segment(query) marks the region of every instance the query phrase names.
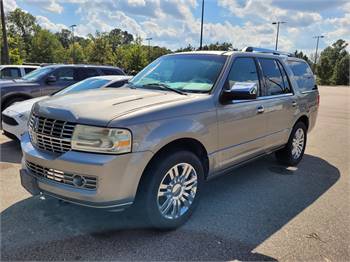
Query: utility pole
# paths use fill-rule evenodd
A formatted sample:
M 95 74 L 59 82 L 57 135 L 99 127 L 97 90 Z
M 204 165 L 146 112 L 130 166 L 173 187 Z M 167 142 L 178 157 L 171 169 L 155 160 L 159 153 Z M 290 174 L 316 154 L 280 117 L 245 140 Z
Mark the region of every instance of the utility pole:
M 284 24 L 287 22 L 281 21 L 275 21 L 277 22 L 272 22 L 273 25 L 277 25 L 276 41 L 275 46 L 275 50 L 277 51 L 278 46 L 279 30 L 280 24 Z
M 317 39 L 316 48 L 315 55 L 314 64 L 313 68 L 315 73 L 316 68 L 317 60 L 318 51 L 319 41 L 320 38 L 324 38 L 324 37 L 323 35 L 320 35 L 312 37 Z
M 204 12 L 204 0 L 202 0 L 202 5 L 201 20 L 201 25 L 200 40 L 200 45 L 199 49 L 202 50 L 202 46 L 203 34 L 203 28 Z
M 72 36 L 72 59 L 74 65 L 75 62 L 75 45 L 74 32 L 74 28 L 77 26 L 74 24 L 68 27 L 71 28 Z
M 10 63 L 9 58 L 9 54 L 7 37 L 7 33 L 5 20 L 5 16 L 3 0 L 0 0 L 0 5 L 1 19 L 2 29 L 3 43 L 3 47 L 1 51 L 1 64 L 8 64 Z
M 151 48 L 150 41 L 153 39 L 150 37 L 145 39 L 147 42 L 148 40 L 148 56 L 149 64 L 151 61 L 150 62 L 151 57 Z

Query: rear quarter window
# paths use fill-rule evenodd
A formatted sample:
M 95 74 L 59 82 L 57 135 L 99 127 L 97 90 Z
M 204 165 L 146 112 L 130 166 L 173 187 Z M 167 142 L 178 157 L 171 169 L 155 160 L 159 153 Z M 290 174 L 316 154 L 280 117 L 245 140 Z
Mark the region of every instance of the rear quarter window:
M 313 73 L 311 69 L 307 63 L 302 61 L 288 61 L 288 64 L 292 71 L 294 76 L 293 77 L 296 82 L 297 82 L 299 90 L 302 92 L 314 90 L 315 84 Z

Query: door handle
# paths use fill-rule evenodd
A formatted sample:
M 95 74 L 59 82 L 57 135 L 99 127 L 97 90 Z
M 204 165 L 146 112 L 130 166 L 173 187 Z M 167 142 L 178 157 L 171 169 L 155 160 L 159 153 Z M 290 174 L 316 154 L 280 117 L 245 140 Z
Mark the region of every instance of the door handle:
M 257 109 L 257 113 L 259 114 L 264 113 L 264 106 L 260 105 L 262 106 L 259 106 Z
M 293 101 L 292 104 L 293 107 L 296 107 L 297 106 L 297 102 L 295 101 Z

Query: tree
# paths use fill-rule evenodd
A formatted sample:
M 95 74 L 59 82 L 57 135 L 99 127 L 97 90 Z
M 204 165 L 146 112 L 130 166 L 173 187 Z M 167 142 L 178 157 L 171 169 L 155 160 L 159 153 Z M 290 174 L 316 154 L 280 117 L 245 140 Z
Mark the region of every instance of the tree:
M 190 43 L 188 46 L 184 48 L 180 48 L 175 51 L 176 52 L 183 52 L 194 51 L 195 49 Z
M 8 25 L 7 24 L 9 35 L 10 36 L 15 37 L 13 36 L 19 35 L 22 39 L 24 43 L 25 55 L 29 55 L 29 54 L 31 50 L 31 41 L 34 34 L 37 30 L 40 30 L 40 26 L 36 23 L 36 18 L 32 15 L 21 10 L 21 9 L 17 8 L 13 11 L 9 13 L 7 17 Z
M 120 46 L 117 50 L 116 53 L 116 65 L 126 70 L 126 72 L 130 73 L 131 74 L 135 74 L 138 72 L 147 65 L 147 48 L 141 45 L 142 40 L 138 37 L 132 44 Z
M 107 64 L 111 65 L 113 64 L 115 60 L 115 56 L 112 50 L 112 47 L 108 40 L 108 38 L 106 34 L 101 33 L 97 32 L 95 37 L 91 36 L 89 37 L 91 38 L 89 43 L 85 49 L 88 62 L 90 63 L 97 64 Z
M 121 29 L 115 28 L 109 32 L 108 37 L 110 43 L 112 47 L 113 52 L 115 52 L 117 48 L 121 45 L 125 45 L 130 44 L 133 42 L 134 38 L 132 34 L 130 34 L 126 31 L 122 31 Z
M 64 48 L 68 48 L 70 44 L 72 41 L 72 34 L 70 30 L 66 29 L 62 29 L 61 32 L 59 32 L 55 33 L 56 36 L 61 43 Z
M 331 83 L 335 85 L 350 85 L 349 80 L 350 60 L 350 55 L 348 54 L 347 54 L 338 61 L 337 62 L 331 79 Z
M 298 52 L 298 50 L 295 50 L 294 55 L 295 57 L 303 59 L 307 62 L 308 62 L 309 65 L 312 65 L 312 63 L 306 54 L 305 55 L 302 51 Z
M 346 50 L 348 43 L 341 39 L 339 39 L 334 43 L 330 46 L 326 48 L 322 51 L 320 56 L 319 63 L 317 66 L 317 74 L 321 84 L 327 84 L 325 85 L 336 84 L 341 83 L 346 84 L 348 81 L 344 73 L 349 68 L 342 68 L 346 66 L 348 53 Z
M 78 64 L 81 63 L 87 63 L 85 55 L 84 50 L 81 45 L 77 42 L 75 42 L 74 45 L 72 44 L 69 45 L 68 52 L 68 57 L 69 57 L 68 61 L 69 63 L 73 63 L 73 55 L 74 57 L 74 63 Z
M 206 45 L 204 45 L 202 49 L 203 50 L 226 51 L 233 50 L 233 47 L 231 43 L 223 42 L 224 43 L 215 42 L 217 43 Z
M 31 62 L 46 63 L 60 63 L 68 61 L 67 55 L 62 45 L 55 35 L 47 30 L 40 30 L 36 32 L 31 41 L 32 49 L 30 58 Z

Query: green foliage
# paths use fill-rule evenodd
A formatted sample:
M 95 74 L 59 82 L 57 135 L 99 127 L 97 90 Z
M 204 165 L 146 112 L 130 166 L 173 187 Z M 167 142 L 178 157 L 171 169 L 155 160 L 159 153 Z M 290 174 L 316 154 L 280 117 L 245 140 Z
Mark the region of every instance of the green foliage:
M 215 42 L 217 43 L 206 45 L 205 44 L 202 48 L 202 50 L 206 50 L 221 51 L 226 51 L 233 50 L 233 47 L 231 43 L 223 42 L 224 43 Z
M 326 48 L 322 51 L 320 56 L 319 63 L 317 66 L 317 73 L 320 84 L 329 85 L 349 85 L 349 54 L 345 48 L 349 45 L 343 39 L 338 40 L 330 46 Z
M 59 40 L 55 36 L 55 35 L 51 33 L 47 30 L 40 30 L 34 35 L 31 42 L 31 46 L 30 61 L 38 63 L 59 63 L 63 62 L 67 59 L 63 48 Z
M 335 66 L 333 74 L 331 79 L 331 83 L 335 85 L 350 85 L 349 81 L 350 61 L 350 55 L 348 54 L 346 54 L 346 55 L 336 62 L 336 66 Z
M 87 59 L 89 63 L 98 64 L 113 65 L 115 58 L 115 56 L 112 50 L 112 47 L 108 39 L 108 38 L 107 34 L 105 34 L 97 32 L 95 37 L 93 37 L 87 46 L 85 50 L 86 52 Z

